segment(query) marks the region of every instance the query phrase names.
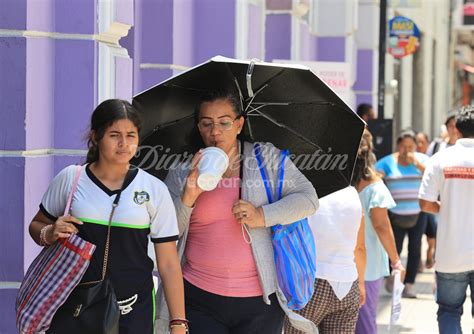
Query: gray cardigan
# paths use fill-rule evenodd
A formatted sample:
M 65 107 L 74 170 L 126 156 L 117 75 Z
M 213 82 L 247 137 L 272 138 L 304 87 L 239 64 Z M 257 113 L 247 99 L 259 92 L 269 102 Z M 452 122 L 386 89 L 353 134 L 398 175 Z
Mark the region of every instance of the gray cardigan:
M 318 334 L 317 325 L 288 309 L 286 300 L 278 285 L 275 268 L 270 226 L 278 224 L 288 224 L 313 214 L 318 207 L 318 199 L 315 189 L 307 179 L 295 166 L 290 159 L 285 159 L 285 180 L 282 191 L 282 199 L 269 205 L 256 159 L 254 155 L 252 144 L 245 142 L 243 151 L 244 159 L 242 194 L 242 199 L 251 203 L 256 207 L 262 206 L 264 212 L 266 228 L 249 229 L 252 240 L 252 250 L 263 292 L 263 299 L 265 303 L 270 304 L 269 295 L 276 293 L 279 302 L 293 326 L 307 333 Z M 193 209 L 186 206 L 181 202 L 181 196 L 189 168 L 183 165 L 170 171 L 165 181 L 173 199 L 176 210 L 180 236 L 178 244 L 178 252 L 182 262 L 185 263 L 184 253 L 190 218 Z M 263 157 L 268 173 L 269 180 L 276 180 L 280 151 L 271 144 L 267 143 L 260 143 Z M 155 325 L 156 333 L 167 333 L 169 316 L 162 288 L 160 287 L 157 294 L 157 320 Z

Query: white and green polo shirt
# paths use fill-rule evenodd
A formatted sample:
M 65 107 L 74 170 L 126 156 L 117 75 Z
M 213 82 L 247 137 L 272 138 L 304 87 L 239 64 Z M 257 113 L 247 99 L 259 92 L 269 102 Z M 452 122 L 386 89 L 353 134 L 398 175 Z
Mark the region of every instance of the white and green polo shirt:
M 153 243 L 172 242 L 178 240 L 178 229 L 175 210 L 170 194 L 165 184 L 155 177 L 140 169 L 135 168 L 122 192 L 119 204 L 115 211 L 111 226 L 108 274 L 116 291 L 117 299 L 126 298 L 136 292 L 137 287 L 142 287 L 152 288 L 152 278 L 153 262 L 147 254 L 148 242 L 148 236 Z M 83 282 L 100 279 L 102 272 L 102 264 L 107 234 L 108 222 L 113 202 L 119 190 L 109 190 L 91 171 L 88 164 L 82 167 L 77 190 L 74 195 L 71 207 L 71 214 L 83 222 L 83 226 L 78 226 L 79 236 L 93 243 L 97 246 L 89 267 L 83 278 Z M 76 172 L 76 166 L 68 166 L 55 177 L 44 195 L 39 209 L 50 219 L 55 220 L 63 214 Z

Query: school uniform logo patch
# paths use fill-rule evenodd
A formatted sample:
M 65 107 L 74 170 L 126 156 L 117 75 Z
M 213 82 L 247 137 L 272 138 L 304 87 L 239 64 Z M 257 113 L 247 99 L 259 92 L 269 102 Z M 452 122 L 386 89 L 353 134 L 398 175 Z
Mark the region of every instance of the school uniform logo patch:
M 139 191 L 141 192 L 135 191 L 133 200 L 136 204 L 141 205 L 150 200 L 150 195 L 145 191 Z

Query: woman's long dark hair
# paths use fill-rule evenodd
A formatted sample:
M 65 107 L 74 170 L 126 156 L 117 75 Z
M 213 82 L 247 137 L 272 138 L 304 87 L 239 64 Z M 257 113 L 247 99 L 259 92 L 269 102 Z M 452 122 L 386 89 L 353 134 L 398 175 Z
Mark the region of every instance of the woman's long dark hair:
M 118 120 L 127 119 L 131 121 L 134 124 L 138 131 L 140 131 L 141 122 L 137 111 L 128 101 L 117 99 L 110 99 L 104 101 L 97 106 L 92 115 L 91 118 L 90 130 L 87 139 L 88 152 L 86 162 L 89 163 L 96 162 L 99 158 L 99 151 L 98 144 L 103 137 L 108 127 Z
M 367 181 L 371 180 L 374 174 L 374 169 L 375 157 L 373 153 L 373 147 L 372 136 L 369 131 L 365 128 L 359 147 L 353 174 L 351 185 L 356 186 L 363 180 Z

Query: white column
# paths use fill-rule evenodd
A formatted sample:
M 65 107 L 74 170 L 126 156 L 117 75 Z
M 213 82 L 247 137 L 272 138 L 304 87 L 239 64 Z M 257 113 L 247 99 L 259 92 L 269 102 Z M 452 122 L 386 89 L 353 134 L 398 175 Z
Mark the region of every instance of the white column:
M 235 57 L 238 59 L 248 59 L 248 38 L 249 28 L 248 19 L 249 21 L 248 12 L 248 8 L 249 4 L 248 0 L 236 0 L 236 14 L 235 49 Z
M 109 46 L 103 43 L 99 43 L 98 58 L 98 89 L 97 104 L 107 99 L 115 97 L 115 61 Z M 115 7 L 114 0 L 98 0 L 98 27 L 99 32 L 105 32 L 114 20 L 115 14 Z
M 449 32 L 449 1 L 437 1 L 435 7 L 435 18 L 434 22 L 436 22 L 434 31 L 436 37 L 434 74 L 435 78 L 434 89 L 434 101 L 432 126 L 436 135 L 439 135 L 439 126 L 444 123 L 447 112 L 449 110 L 448 99 L 450 91 L 448 82 L 449 78 L 448 74 L 449 68 L 448 60 L 449 44 L 448 40 Z
M 412 103 L 413 95 L 412 97 L 413 79 L 413 55 L 402 57 L 401 62 L 401 76 L 400 105 L 400 130 L 412 127 Z

